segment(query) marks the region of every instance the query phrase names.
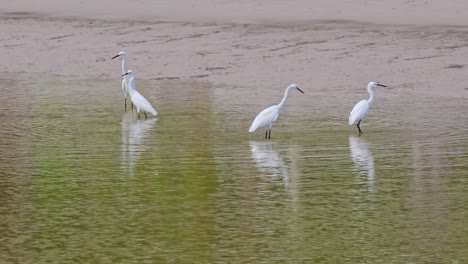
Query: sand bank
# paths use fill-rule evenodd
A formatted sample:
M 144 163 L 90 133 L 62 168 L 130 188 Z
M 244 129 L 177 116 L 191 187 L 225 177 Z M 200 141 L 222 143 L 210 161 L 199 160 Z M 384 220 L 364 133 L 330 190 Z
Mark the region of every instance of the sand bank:
M 67 3 L 55 0 L 37 2 L 29 0 L 4 2 L 0 4 L 0 44 L 4 52 L 0 71 L 6 73 L 23 73 L 67 75 L 83 78 L 119 78 L 120 63 L 109 59 L 122 49 L 129 53 L 129 65 L 136 73 L 137 78 L 156 79 L 195 79 L 236 86 L 284 87 L 294 81 L 307 90 L 323 90 L 349 86 L 353 90 L 363 89 L 368 81 L 373 80 L 388 84 L 394 89 L 412 93 L 425 92 L 440 96 L 468 97 L 468 73 L 465 64 L 468 47 L 468 3 L 464 1 L 427 1 L 420 3 L 413 1 L 208 1 L 116 1 L 104 0 L 97 3 L 89 0 Z

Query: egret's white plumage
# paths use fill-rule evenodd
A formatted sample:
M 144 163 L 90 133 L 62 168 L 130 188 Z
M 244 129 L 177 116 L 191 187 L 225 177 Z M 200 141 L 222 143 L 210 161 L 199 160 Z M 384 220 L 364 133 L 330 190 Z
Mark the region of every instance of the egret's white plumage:
M 362 132 L 360 128 L 360 124 L 362 120 L 366 117 L 373 103 L 375 98 L 374 93 L 375 95 L 374 89 L 378 86 L 387 87 L 384 85 L 380 84 L 376 82 L 369 82 L 368 87 L 367 85 L 367 90 L 370 96 L 368 100 L 362 100 L 355 105 L 350 113 L 349 120 L 349 125 L 354 125 L 357 121 L 357 127 L 360 135 Z
M 282 100 L 278 105 L 274 105 L 267 108 L 262 111 L 257 115 L 249 129 L 249 132 L 255 132 L 258 128 L 267 127 L 265 138 L 270 138 L 272 125 L 277 119 L 284 105 L 289 93 L 292 89 L 296 89 L 301 92 L 304 93 L 296 84 L 292 84 L 286 88 L 284 96 Z
M 132 103 L 136 106 L 138 114 L 139 114 L 141 110 L 145 115 L 147 118 L 146 112 L 150 113 L 154 116 L 156 116 L 157 112 L 153 107 L 149 101 L 140 94 L 136 89 L 134 74 L 133 74 L 132 70 L 128 70 L 126 74 L 123 75 L 128 76 L 129 86 L 129 93 Z
M 279 115 L 280 110 L 278 106 L 279 105 L 275 105 L 267 108 L 260 112 L 255 119 L 249 129 L 249 132 L 253 132 L 257 129 L 263 127 L 269 126 L 271 130 L 271 127 L 272 123 L 276 121 Z
M 357 121 L 362 119 L 368 114 L 371 104 L 368 100 L 362 100 L 356 104 L 350 114 L 349 119 L 349 125 L 353 125 Z
M 124 100 L 125 107 L 125 111 L 126 109 L 126 101 L 127 95 L 130 95 L 129 88 L 129 80 L 128 76 L 124 75 L 127 73 L 126 66 L 127 55 L 126 52 L 122 51 L 113 57 L 111 58 L 114 59 L 118 57 L 122 57 L 122 65 L 121 63 L 123 79 L 122 82 L 122 90 L 124 95 L 125 101 Z

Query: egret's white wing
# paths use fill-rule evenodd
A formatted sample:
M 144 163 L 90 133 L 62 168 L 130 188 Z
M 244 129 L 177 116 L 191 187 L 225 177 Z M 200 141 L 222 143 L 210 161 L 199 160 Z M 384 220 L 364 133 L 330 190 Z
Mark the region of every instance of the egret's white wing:
M 137 91 L 133 91 L 131 98 L 134 105 L 140 109 L 145 112 L 151 113 L 154 117 L 155 116 L 157 115 L 157 111 L 153 108 L 149 101 L 145 98 Z
M 259 113 L 253 122 L 250 128 L 249 127 L 249 132 L 253 132 L 257 129 L 261 127 L 264 127 L 269 125 L 277 119 L 279 113 L 278 112 L 278 107 L 279 106 L 275 105 L 265 109 Z
M 356 104 L 352 110 L 349 117 L 349 125 L 353 125 L 356 121 L 363 119 L 367 114 L 369 110 L 369 105 L 367 100 L 362 100 Z

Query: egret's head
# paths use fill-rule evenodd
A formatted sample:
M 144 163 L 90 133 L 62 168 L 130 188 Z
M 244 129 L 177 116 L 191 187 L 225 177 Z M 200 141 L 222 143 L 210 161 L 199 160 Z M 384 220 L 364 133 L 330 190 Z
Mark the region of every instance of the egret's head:
M 368 89 L 370 89 L 374 90 L 377 86 L 386 87 L 388 87 L 384 85 L 377 82 L 369 82 L 368 87 Z
M 122 51 L 120 52 L 116 55 L 113 57 L 111 58 L 114 59 L 118 57 L 121 56 L 125 57 L 127 55 L 126 52 Z
M 132 77 L 133 76 L 133 72 L 131 69 L 129 70 L 124 74 L 121 76 L 127 76 Z
M 287 88 L 291 88 L 291 89 L 295 88 L 299 91 L 304 94 L 304 93 L 296 84 L 292 84 Z

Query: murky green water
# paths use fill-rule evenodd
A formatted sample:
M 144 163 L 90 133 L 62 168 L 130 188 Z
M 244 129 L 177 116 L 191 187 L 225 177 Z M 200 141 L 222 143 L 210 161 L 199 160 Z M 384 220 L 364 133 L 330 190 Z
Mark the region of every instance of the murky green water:
M 364 135 L 358 138 L 355 129 L 347 126 L 347 116 L 354 103 L 367 96 L 364 88 L 357 89 L 312 90 L 303 85 L 306 95 L 292 94 L 282 115 L 273 128 L 271 141 L 264 141 L 264 131 L 253 134 L 246 133 L 251 121 L 261 109 L 280 100 L 284 88 L 266 91 L 261 88 L 211 86 L 206 83 L 182 81 L 136 81 L 140 91 L 157 107 L 159 119 L 137 120 L 130 112 L 124 113 L 119 80 L 72 81 L 68 79 L 18 76 L 15 80 L 2 80 L 0 103 L 0 175 L 0 263 L 314 263 L 468 263 L 468 129 L 466 101 L 454 98 L 449 100 L 418 95 L 418 101 L 400 89 L 377 92 L 376 105 L 363 125 Z

